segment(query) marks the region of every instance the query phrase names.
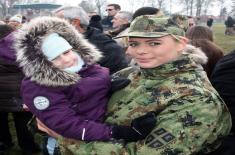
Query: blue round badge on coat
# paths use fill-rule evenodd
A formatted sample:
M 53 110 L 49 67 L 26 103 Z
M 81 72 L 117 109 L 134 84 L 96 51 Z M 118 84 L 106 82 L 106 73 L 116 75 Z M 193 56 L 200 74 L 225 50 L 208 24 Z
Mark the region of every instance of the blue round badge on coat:
M 44 110 L 48 108 L 49 106 L 49 101 L 46 97 L 42 96 L 38 96 L 34 98 L 33 103 L 34 101 L 34 107 L 35 105 L 36 109 L 40 110 Z

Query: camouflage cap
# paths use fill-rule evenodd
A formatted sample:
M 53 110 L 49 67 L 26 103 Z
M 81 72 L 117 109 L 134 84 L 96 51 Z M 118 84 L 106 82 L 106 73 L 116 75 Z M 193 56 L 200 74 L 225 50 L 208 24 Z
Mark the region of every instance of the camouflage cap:
M 167 35 L 171 35 L 177 39 L 180 37 L 178 36 L 185 36 L 185 30 L 184 30 L 187 20 L 187 18 L 183 16 L 175 15 L 171 17 L 158 17 L 154 15 L 145 15 L 137 17 L 134 21 L 133 20 L 130 26 L 129 31 L 128 33 L 118 37 L 136 37 L 151 38 L 155 38 L 162 37 Z

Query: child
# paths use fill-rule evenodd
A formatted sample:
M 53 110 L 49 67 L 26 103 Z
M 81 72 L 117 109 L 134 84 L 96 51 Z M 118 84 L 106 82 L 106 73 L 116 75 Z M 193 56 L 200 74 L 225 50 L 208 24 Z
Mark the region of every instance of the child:
M 110 89 L 111 83 L 108 69 L 101 67 L 95 63 L 101 56 L 100 52 L 89 43 L 65 20 L 53 17 L 42 17 L 33 20 L 29 23 L 23 26 L 21 30 L 16 36 L 17 42 L 15 47 L 17 51 L 17 59 L 21 66 L 26 77 L 22 82 L 21 92 L 22 90 L 23 101 L 34 115 L 49 128 L 61 135 L 65 137 L 86 141 L 94 141 L 92 140 L 107 141 L 113 139 L 123 139 L 127 141 L 136 141 L 145 137 L 151 130 L 143 130 L 138 126 L 126 126 L 108 125 L 103 123 L 104 117 L 106 110 L 106 104 L 108 100 L 108 93 Z M 146 123 L 146 125 L 154 126 L 156 120 L 148 117 L 146 122 L 145 119 L 136 122 Z

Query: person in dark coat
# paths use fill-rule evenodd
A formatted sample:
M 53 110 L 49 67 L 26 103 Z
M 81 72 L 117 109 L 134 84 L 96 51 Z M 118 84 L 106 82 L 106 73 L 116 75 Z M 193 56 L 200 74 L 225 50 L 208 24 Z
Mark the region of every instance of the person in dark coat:
M 227 20 L 225 22 L 226 30 L 225 31 L 225 35 L 234 35 L 235 34 L 234 30 L 234 26 L 235 22 L 233 18 L 230 16 L 228 16 Z
M 28 121 L 32 118 L 32 113 L 23 111 L 23 104 L 22 99 L 20 93 L 20 89 L 21 81 L 24 77 L 20 69 L 14 64 L 6 61 L 2 58 L 0 58 L 0 131 L 1 129 L 0 136 L 0 151 L 4 152 L 5 150 L 13 145 L 12 137 L 10 132 L 8 118 L 9 113 L 12 113 L 17 136 L 18 143 L 20 147 L 24 152 L 24 154 L 29 154 L 41 151 L 40 150 L 39 146 L 35 143 L 34 138 L 30 131 L 28 130 L 27 125 Z M 0 39 L 2 46 L 0 49 L 3 52 L 10 52 L 8 49 L 8 43 L 5 39 L 12 37 L 7 34 L 13 33 L 13 28 L 8 25 L 0 25 Z
M 104 17 L 101 22 L 105 30 L 109 30 L 112 29 L 113 25 L 112 21 L 114 16 L 118 13 L 116 12 L 119 12 L 121 9 L 120 5 L 116 4 L 108 4 L 106 10 L 108 14 L 108 16 Z
M 101 17 L 98 15 L 94 15 L 90 17 L 89 26 L 92 27 L 96 28 L 103 32 L 103 28 L 101 23 L 100 20 L 101 22 Z
M 85 141 L 91 141 L 95 140 L 102 141 L 108 141 L 114 139 L 124 139 L 128 141 L 136 141 L 144 138 L 150 132 L 151 128 L 143 133 L 140 127 L 130 126 L 121 126 L 102 123 L 106 112 L 106 107 L 109 97 L 109 91 L 111 87 L 111 80 L 108 69 L 101 66 L 95 63 L 102 57 L 101 53 L 90 43 L 71 25 L 66 20 L 55 17 L 41 17 L 35 19 L 23 26 L 20 32 L 16 34 L 15 50 L 17 51 L 17 59 L 25 75 L 25 77 L 22 82 L 21 90 L 23 101 L 34 115 L 44 124 L 48 127 L 64 137 Z M 143 118 L 140 122 L 145 121 Z
M 232 120 L 232 125 L 231 134 L 227 137 L 224 139 L 224 143 L 223 146 L 216 155 L 228 155 L 235 154 L 235 147 L 234 149 L 235 141 L 235 92 L 235 64 L 235 50 L 233 50 L 233 51 L 226 55 L 219 61 L 217 63 L 212 73 L 210 80 L 213 86 L 218 92 L 222 98 L 225 102 L 231 114 Z
M 120 46 L 110 37 L 98 30 L 88 26 L 89 24 L 89 18 L 87 14 L 81 7 L 67 6 L 65 7 L 61 7 L 54 11 L 54 13 L 56 16 L 64 18 L 69 20 L 71 24 L 73 24 L 79 32 L 84 34 L 85 38 L 98 48 L 102 53 L 103 54 L 103 58 L 99 61 L 98 62 L 101 66 L 109 68 L 110 72 L 110 74 L 112 74 L 122 69 L 127 67 L 128 65 L 125 55 L 125 54 L 121 46 Z
M 207 25 L 210 29 L 212 27 L 213 23 L 213 18 L 211 17 L 209 17 L 207 21 Z
M 216 65 L 212 73 L 211 78 L 211 82 L 225 102 L 230 110 L 232 117 L 232 125 L 233 123 L 232 132 L 235 132 L 235 90 L 235 50 L 229 54 L 223 57 Z

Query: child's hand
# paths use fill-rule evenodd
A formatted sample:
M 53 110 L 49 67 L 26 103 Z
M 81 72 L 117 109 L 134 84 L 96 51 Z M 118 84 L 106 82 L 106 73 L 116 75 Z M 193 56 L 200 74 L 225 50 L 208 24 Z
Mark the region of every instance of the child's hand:
M 57 138 L 59 137 L 59 134 L 58 134 L 54 131 L 50 129 L 37 118 L 36 117 L 37 125 L 38 129 L 46 133 L 52 137 Z
M 23 104 L 23 111 L 29 111 L 29 107 L 28 109 L 27 105 Z

